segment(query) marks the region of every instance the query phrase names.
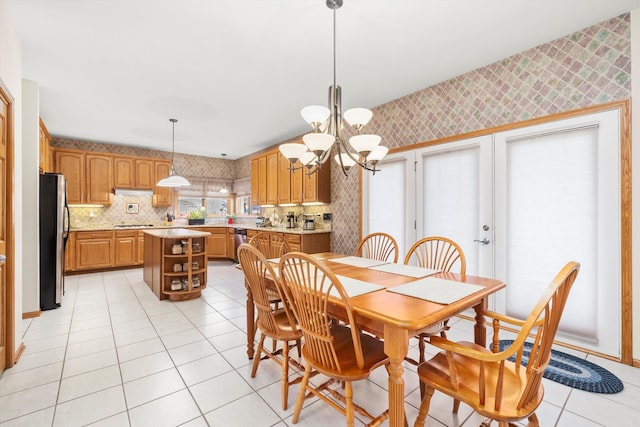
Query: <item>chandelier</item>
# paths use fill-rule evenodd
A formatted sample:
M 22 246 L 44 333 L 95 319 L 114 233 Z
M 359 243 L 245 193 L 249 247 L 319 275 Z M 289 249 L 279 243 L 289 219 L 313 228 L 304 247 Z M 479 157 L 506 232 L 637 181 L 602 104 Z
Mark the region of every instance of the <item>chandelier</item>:
M 374 115 L 370 110 L 363 108 L 353 108 L 342 113 L 341 102 L 341 87 L 336 84 L 336 10 L 342 6 L 344 0 L 326 0 L 327 7 L 333 10 L 333 84 L 329 87 L 328 108 L 320 105 L 311 105 L 302 109 L 301 114 L 304 120 L 312 127 L 313 131 L 303 136 L 304 144 L 296 143 L 287 143 L 279 145 L 279 150 L 289 161 L 291 170 L 306 168 L 306 173 L 310 175 L 316 172 L 331 156 L 332 148 L 337 147 L 334 158 L 346 176 L 349 169 L 356 165 L 375 174 L 377 163 L 388 153 L 388 148 L 380 145 L 381 137 L 377 135 L 361 133 L 363 128 Z M 343 139 L 342 132 L 345 122 L 354 129 L 356 134 L 347 140 Z
M 175 169 L 174 162 L 175 148 L 175 124 L 177 121 L 177 119 L 168 119 L 172 124 L 172 153 L 171 166 L 169 176 L 160 180 L 155 186 L 162 187 L 176 187 L 189 186 L 190 184 L 186 178 L 179 176 Z

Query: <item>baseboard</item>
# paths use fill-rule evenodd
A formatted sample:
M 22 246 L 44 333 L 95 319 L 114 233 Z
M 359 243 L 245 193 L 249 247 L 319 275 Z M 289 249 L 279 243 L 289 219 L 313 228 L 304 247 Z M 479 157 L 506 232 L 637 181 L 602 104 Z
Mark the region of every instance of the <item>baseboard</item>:
M 22 320 L 31 318 L 38 317 L 41 315 L 41 310 L 37 310 L 37 311 L 30 312 L 26 312 L 22 313 Z
M 17 364 L 26 347 L 23 342 L 21 342 L 15 354 L 14 363 L 14 365 Z

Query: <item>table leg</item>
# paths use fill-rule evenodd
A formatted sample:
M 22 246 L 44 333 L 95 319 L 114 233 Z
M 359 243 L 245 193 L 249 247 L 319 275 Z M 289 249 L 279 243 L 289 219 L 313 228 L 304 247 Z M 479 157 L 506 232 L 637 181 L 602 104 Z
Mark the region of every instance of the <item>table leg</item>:
M 484 311 L 487 306 L 487 299 L 483 299 L 480 303 L 473 307 L 476 313 L 475 318 L 476 322 L 474 328 L 474 340 L 476 344 L 486 347 L 486 335 L 485 322 Z
M 384 330 L 384 350 L 390 360 L 389 367 L 389 379 L 388 386 L 389 394 L 388 398 L 389 406 L 389 425 L 392 427 L 405 427 L 404 395 L 403 362 L 408 352 L 408 343 L 409 339 L 407 330 L 395 328 L 389 325 L 385 325 Z
M 245 283 L 246 288 L 247 292 L 246 311 L 247 333 L 247 354 L 249 359 L 253 359 L 255 350 L 254 348 L 255 328 L 255 312 L 254 303 L 251 291 L 249 286 Z

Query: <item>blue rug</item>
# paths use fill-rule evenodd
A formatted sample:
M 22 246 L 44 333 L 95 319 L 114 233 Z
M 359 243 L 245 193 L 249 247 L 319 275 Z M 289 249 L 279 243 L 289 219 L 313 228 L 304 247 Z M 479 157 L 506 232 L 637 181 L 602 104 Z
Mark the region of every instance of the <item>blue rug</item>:
M 590 392 L 608 394 L 613 394 L 622 391 L 624 387 L 620 379 L 607 370 L 593 363 L 566 353 L 552 349 L 551 359 L 543 375 L 547 379 L 566 385 L 570 387 Z M 531 345 L 528 341 L 525 345 L 525 350 L 523 354 L 522 364 L 527 366 Z M 500 351 L 508 347 L 513 341 L 511 340 L 500 340 L 499 345 Z M 515 356 L 510 359 L 515 361 Z

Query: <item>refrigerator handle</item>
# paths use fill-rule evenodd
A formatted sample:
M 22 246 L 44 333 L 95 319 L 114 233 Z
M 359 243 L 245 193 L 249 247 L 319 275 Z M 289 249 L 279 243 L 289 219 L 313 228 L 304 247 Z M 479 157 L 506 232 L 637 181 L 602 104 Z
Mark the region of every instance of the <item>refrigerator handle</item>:
M 66 229 L 64 230 L 63 239 L 64 237 L 65 247 L 66 245 L 66 241 L 68 240 L 70 231 L 70 210 L 65 200 L 65 204 L 64 208 L 66 213 L 66 220 L 67 218 L 66 225 Z

